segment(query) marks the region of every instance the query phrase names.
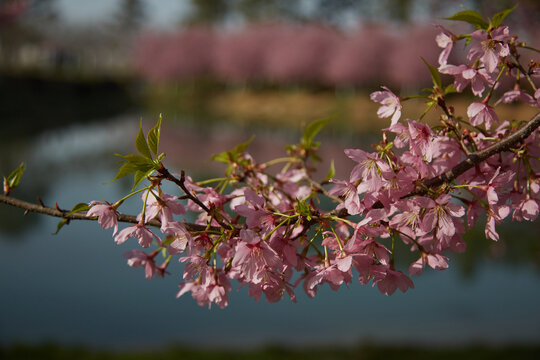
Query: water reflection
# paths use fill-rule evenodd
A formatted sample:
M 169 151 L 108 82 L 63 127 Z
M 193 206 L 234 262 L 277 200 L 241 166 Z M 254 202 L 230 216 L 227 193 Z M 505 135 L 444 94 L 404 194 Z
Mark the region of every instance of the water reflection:
M 42 216 L 22 217 L 22 212 L 2 205 L 0 210 L 0 281 L 3 290 L 0 299 L 0 343 L 7 344 L 19 341 L 33 343 L 48 340 L 61 343 L 117 347 L 154 347 L 174 343 L 187 343 L 193 345 L 224 345 L 242 347 L 271 343 L 298 344 L 323 343 L 351 344 L 361 339 L 384 343 L 431 344 L 462 344 L 479 341 L 491 344 L 516 343 L 537 343 L 540 339 L 540 302 L 538 223 L 500 226 L 502 241 L 496 244 L 485 239 L 481 227 L 467 237 L 468 251 L 452 258 L 450 269 L 442 272 L 428 271 L 422 277 L 414 278 L 416 289 L 386 298 L 375 289 L 357 283 L 336 293 L 324 286 L 316 299 L 309 299 L 298 289 L 299 304 L 292 304 L 287 298 L 277 304 L 258 303 L 247 297 L 247 289 L 233 290 L 229 307 L 224 310 L 200 308 L 190 297 L 175 298 L 181 265 L 175 262 L 169 271 L 174 275 L 146 282 L 141 270 L 128 268 L 122 256 L 124 252 L 136 247 L 132 239 L 123 246 L 114 245 L 110 231 L 102 231 L 96 223 L 74 222 L 52 237 L 58 220 Z M 102 185 L 114 175 L 116 164 L 111 152 L 129 152 L 138 123 L 132 119 L 127 127 L 124 119 L 117 119 L 105 125 L 79 126 L 35 138 L 24 144 L 28 168 L 21 187 L 14 195 L 32 199 L 39 194 L 49 205 L 55 201 L 68 208 L 76 202 L 100 199 L 117 199 L 130 190 L 130 180 Z M 11 152 L 10 164 L 20 160 L 20 149 Z M 126 212 L 137 213 L 137 207 L 129 203 Z M 475 273 L 465 282 L 462 277 Z

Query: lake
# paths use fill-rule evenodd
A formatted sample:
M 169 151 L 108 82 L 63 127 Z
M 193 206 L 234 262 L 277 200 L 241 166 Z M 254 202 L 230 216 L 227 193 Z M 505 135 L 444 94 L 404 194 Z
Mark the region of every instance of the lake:
M 298 303 L 294 304 L 286 298 L 276 304 L 269 304 L 264 300 L 257 302 L 247 296 L 247 288 L 231 291 L 229 305 L 226 309 L 199 307 L 189 295 L 176 299 L 182 266 L 175 262 L 168 268 L 172 275 L 147 281 L 141 269 L 128 267 L 122 254 L 136 247 L 133 238 L 120 247 L 113 242 L 111 229 L 103 231 L 96 222 L 74 221 L 54 236 L 58 219 L 32 214 L 22 217 L 22 211 L 0 204 L 0 346 L 18 343 L 35 344 L 45 342 L 111 348 L 155 348 L 172 344 L 189 344 L 193 346 L 250 348 L 266 344 L 297 345 L 326 344 L 348 345 L 359 343 L 459 346 L 478 343 L 496 346 L 510 344 L 538 344 L 540 340 L 540 266 L 539 223 L 501 226 L 502 240 L 497 244 L 485 239 L 481 231 L 467 238 L 470 252 L 452 257 L 449 269 L 444 271 L 426 271 L 422 277 L 413 277 L 415 289 L 388 297 L 371 287 L 355 283 L 336 292 L 323 285 L 315 299 L 306 298 L 301 288 L 297 289 Z M 105 185 L 116 173 L 117 159 L 113 154 L 130 152 L 139 123 L 138 116 L 120 116 L 110 120 L 71 126 L 42 133 L 19 142 L 4 145 L 0 159 L 4 174 L 23 160 L 29 165 L 21 185 L 12 195 L 33 201 L 40 195 L 46 204 L 70 208 L 76 203 L 102 199 L 114 201 L 128 192 L 132 182 L 128 179 Z M 207 161 L 212 153 L 228 149 L 236 140 L 245 141 L 250 135 L 242 133 L 233 139 L 223 139 L 226 134 L 238 134 L 238 129 L 222 128 L 198 131 L 193 127 L 165 123 L 163 133 L 166 164 L 204 176 L 221 169 Z M 254 154 L 271 157 L 269 148 L 279 148 L 292 139 L 289 133 L 261 132 L 254 141 Z M 339 159 L 336 165 L 344 173 L 352 166 L 340 152 L 355 139 L 345 138 L 342 144 L 334 137 L 324 149 L 324 157 Z M 123 212 L 138 213 L 132 202 Z

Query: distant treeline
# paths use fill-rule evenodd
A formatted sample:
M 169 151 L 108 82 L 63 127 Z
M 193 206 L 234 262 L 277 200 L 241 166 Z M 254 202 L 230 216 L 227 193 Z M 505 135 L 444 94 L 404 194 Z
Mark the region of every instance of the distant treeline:
M 131 80 L 112 78 L 90 78 L 63 76 L 55 73 L 18 73 L 0 72 L 0 120 L 2 124 L 2 130 L 0 134 L 0 140 L 11 139 L 16 137 L 40 132 L 46 129 L 84 121 L 111 117 L 125 112 L 134 107 L 133 96 L 130 92 Z
M 332 28 L 314 25 L 267 25 L 250 26 L 236 31 L 213 30 L 207 27 L 186 28 L 175 33 L 152 33 L 140 37 L 135 47 L 135 66 L 139 74 L 150 81 L 175 81 L 203 77 L 212 77 L 220 81 L 245 84 L 262 82 L 279 85 L 301 84 L 343 87 L 369 87 L 387 84 L 398 87 L 421 87 L 430 82 L 429 72 L 420 57 L 421 53 L 429 63 L 437 66 L 437 58 L 440 51 L 434 39 L 438 31 L 434 26 L 426 25 L 398 29 L 376 25 L 367 25 L 353 32 L 345 34 Z

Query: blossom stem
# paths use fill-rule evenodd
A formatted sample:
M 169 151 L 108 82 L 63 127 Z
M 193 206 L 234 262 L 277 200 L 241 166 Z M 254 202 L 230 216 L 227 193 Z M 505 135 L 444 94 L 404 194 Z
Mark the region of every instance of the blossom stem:
M 534 83 L 529 74 L 523 67 L 519 62 L 515 56 L 511 51 L 509 55 L 511 57 L 514 63 L 523 74 L 527 80 L 534 92 L 538 89 L 537 88 Z M 534 49 L 537 51 L 539 50 Z
M 486 96 L 484 100 L 485 103 L 487 104 L 496 86 L 505 70 L 506 70 L 507 66 L 508 65 L 504 64 L 501 69 L 489 92 Z
M 334 227 L 332 225 L 331 227 L 332 233 L 333 233 L 335 237 L 339 247 L 342 252 L 343 250 L 343 246 L 341 241 L 335 231 Z
M 274 228 L 264 237 L 263 241 L 268 241 L 271 236 L 275 231 L 286 223 L 286 222 L 290 222 L 291 218 L 298 217 L 299 215 L 298 214 L 291 216 L 287 216 L 287 218 L 285 219 Z
M 152 187 L 152 185 L 149 185 L 145 187 L 135 191 L 123 197 L 119 200 L 115 202 L 112 206 L 113 208 L 117 209 L 125 200 L 134 195 L 138 193 L 148 189 Z
M 274 159 L 260 165 L 264 168 L 280 163 L 285 162 L 299 162 L 300 160 L 294 157 L 284 157 L 280 158 Z
M 215 182 L 224 181 L 229 179 L 225 177 L 220 177 L 222 178 L 215 178 L 202 181 L 197 182 L 197 185 L 201 186 L 204 185 L 209 184 Z

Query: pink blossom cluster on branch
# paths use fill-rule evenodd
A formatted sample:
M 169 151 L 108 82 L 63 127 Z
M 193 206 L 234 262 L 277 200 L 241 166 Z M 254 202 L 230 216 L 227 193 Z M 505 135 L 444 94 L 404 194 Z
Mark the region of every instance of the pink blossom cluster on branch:
M 454 34 L 443 28 L 436 39 L 441 51 L 436 67 L 424 60 L 434 86 L 422 96 L 401 98 L 386 87 L 371 94 L 371 99 L 381 105 L 377 116 L 391 119 L 373 152 L 346 148 L 345 153 L 354 166 L 346 179 L 337 179 L 332 166 L 325 180 L 315 180 L 314 176 L 319 157 L 315 137 L 328 120 L 316 121 L 307 126 L 299 143 L 286 148 L 286 156 L 263 163 L 257 161 L 246 150 L 251 140 L 212 158 L 227 165 L 224 177 L 196 182 L 183 172 L 175 176 L 163 164 L 164 154 L 159 153 L 160 120 L 145 136 L 141 126 L 135 142 L 138 153 L 122 156 L 123 163 L 114 179 L 134 174 L 134 191 L 114 203 L 98 202 L 76 205 L 70 213 L 29 204 L 26 209 L 63 217 L 61 225 L 72 219 L 95 219 L 104 229 L 112 228 L 115 243 L 136 242 L 145 250 L 130 250 L 125 255 L 130 266 L 144 268 L 146 278 L 166 275 L 168 265 L 173 259 L 185 264 L 177 296 L 189 293 L 201 305 L 227 306 L 233 280 L 248 288 L 248 294 L 258 301 L 263 296 L 270 302 L 280 301 L 286 295 L 294 302 L 299 288 L 312 298 L 324 283 L 336 290 L 357 278 L 361 284 L 371 284 L 387 295 L 415 287 L 410 276 L 421 274 L 427 266 L 440 271 L 449 267 L 448 253 L 465 251 L 464 233 L 478 221 L 482 222 L 487 239 L 498 241 L 497 224 L 506 219 L 517 221 L 535 221 L 540 213 L 540 111 L 528 121 L 510 121 L 498 118 L 496 108 L 499 103 L 518 101 L 540 110 L 540 91 L 535 83 L 540 75 L 540 64 L 525 59 L 523 50 L 532 50 L 526 44 L 517 40 L 501 22 L 510 10 L 497 14 L 487 21 L 475 12 L 465 11 L 451 17 L 474 24 L 478 29 L 470 34 Z M 423 115 L 415 119 L 402 119 L 403 103 L 420 99 L 426 101 L 426 111 L 437 111 L 442 124 L 433 128 L 422 122 Z M 479 98 L 470 104 L 465 115 L 456 114 L 448 99 L 452 93 L 466 91 Z M 118 212 L 124 201 L 131 196 L 141 196 L 141 211 L 136 217 Z M 458 41 L 468 46 L 467 62 L 450 65 L 449 56 Z M 415 260 L 403 268 L 398 268 L 398 242 L 404 244 L 415 256 Z M 17 184 L 24 169 L 22 165 L 3 181 L 6 196 Z M 164 193 L 162 184 L 169 181 L 177 186 L 179 194 Z M 500 89 L 498 99 L 493 93 L 505 77 L 512 81 L 509 89 Z M 452 84 L 443 86 L 440 73 L 453 75 Z M 26 207 L 4 195 L 1 201 L 17 206 Z M 186 223 L 184 215 L 194 215 L 194 223 Z M 118 222 L 133 223 L 119 231 Z

